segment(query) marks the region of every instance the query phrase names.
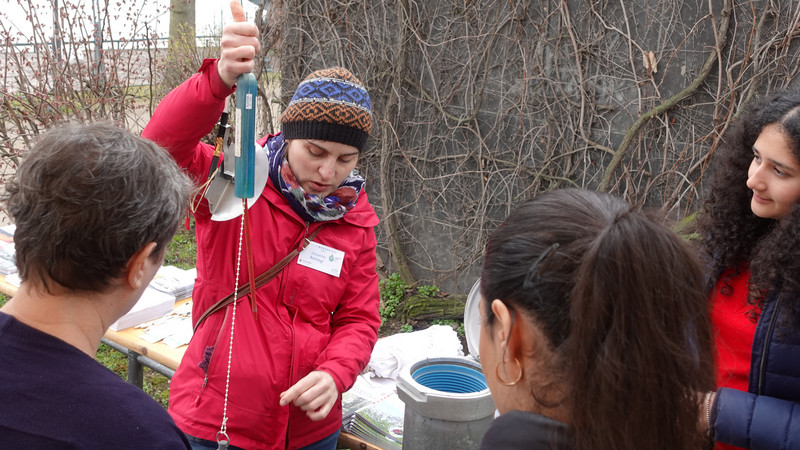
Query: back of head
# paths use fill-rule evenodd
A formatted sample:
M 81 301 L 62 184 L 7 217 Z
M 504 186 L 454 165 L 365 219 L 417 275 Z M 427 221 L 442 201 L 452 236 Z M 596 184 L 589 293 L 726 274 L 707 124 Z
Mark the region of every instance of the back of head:
M 15 175 L 7 185 L 4 199 L 7 212 L 16 224 L 15 241 L 17 265 L 23 280 L 52 292 L 52 281 L 71 291 L 102 291 L 122 274 L 129 259 L 149 242 L 156 242 L 157 246 L 152 256 L 159 259 L 176 229 L 187 205 L 191 182 L 164 150 L 153 143 L 112 125 L 102 123 L 91 125 L 69 125 L 54 129 L 41 136 L 34 147 L 25 153 Z
M 482 293 L 486 299 L 499 299 L 531 321 L 544 332 L 554 356 L 550 365 L 551 379 L 560 379 L 566 387 L 564 402 L 577 449 L 697 448 L 703 443 L 698 428 L 698 393 L 713 387 L 710 328 L 700 266 L 688 245 L 661 224 L 609 194 L 567 189 L 544 194 L 523 204 L 510 215 L 488 241 L 481 283 Z M 541 386 L 530 386 L 534 397 L 540 397 Z M 484 309 L 486 320 L 492 323 L 492 311 Z

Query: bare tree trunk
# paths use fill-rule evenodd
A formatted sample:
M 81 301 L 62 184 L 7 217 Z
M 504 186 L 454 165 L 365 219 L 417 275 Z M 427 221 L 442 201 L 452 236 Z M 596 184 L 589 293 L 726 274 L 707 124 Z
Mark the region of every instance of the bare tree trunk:
M 171 56 L 175 51 L 186 51 L 187 47 L 192 53 L 196 52 L 195 32 L 196 28 L 196 12 L 195 8 L 196 4 L 195 0 L 170 0 L 170 14 L 169 41 L 168 52 Z

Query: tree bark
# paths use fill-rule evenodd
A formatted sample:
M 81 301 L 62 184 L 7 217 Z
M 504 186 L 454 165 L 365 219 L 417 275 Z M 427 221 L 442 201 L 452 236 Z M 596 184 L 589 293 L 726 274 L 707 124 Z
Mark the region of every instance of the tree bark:
M 172 54 L 175 51 L 179 51 L 177 46 L 187 46 L 191 49 L 193 54 L 196 50 L 196 19 L 195 0 L 170 0 L 170 15 L 169 36 L 168 53 Z
M 457 294 L 450 294 L 446 297 L 432 297 L 419 294 L 415 294 L 406 298 L 402 308 L 401 318 L 403 323 L 407 323 L 418 320 L 430 320 L 437 319 L 463 321 L 467 295 Z

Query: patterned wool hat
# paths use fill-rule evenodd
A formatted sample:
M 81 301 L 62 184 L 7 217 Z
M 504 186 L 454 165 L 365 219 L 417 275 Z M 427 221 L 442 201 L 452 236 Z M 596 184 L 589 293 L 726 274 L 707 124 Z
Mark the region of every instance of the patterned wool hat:
M 349 70 L 339 67 L 315 71 L 301 82 L 294 94 L 287 108 L 281 116 L 282 131 L 285 139 L 316 139 L 336 142 L 353 146 L 362 150 L 372 130 L 372 104 L 368 93 L 360 81 Z

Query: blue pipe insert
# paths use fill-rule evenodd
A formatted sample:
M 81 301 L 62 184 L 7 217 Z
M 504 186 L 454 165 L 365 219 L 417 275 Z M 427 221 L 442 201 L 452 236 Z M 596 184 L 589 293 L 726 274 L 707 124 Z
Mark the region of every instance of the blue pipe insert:
M 418 383 L 428 388 L 444 392 L 453 393 L 472 393 L 481 391 L 488 388 L 484 375 L 479 371 L 475 369 L 464 365 L 444 363 L 434 363 L 419 368 L 411 374 L 412 378 Z

